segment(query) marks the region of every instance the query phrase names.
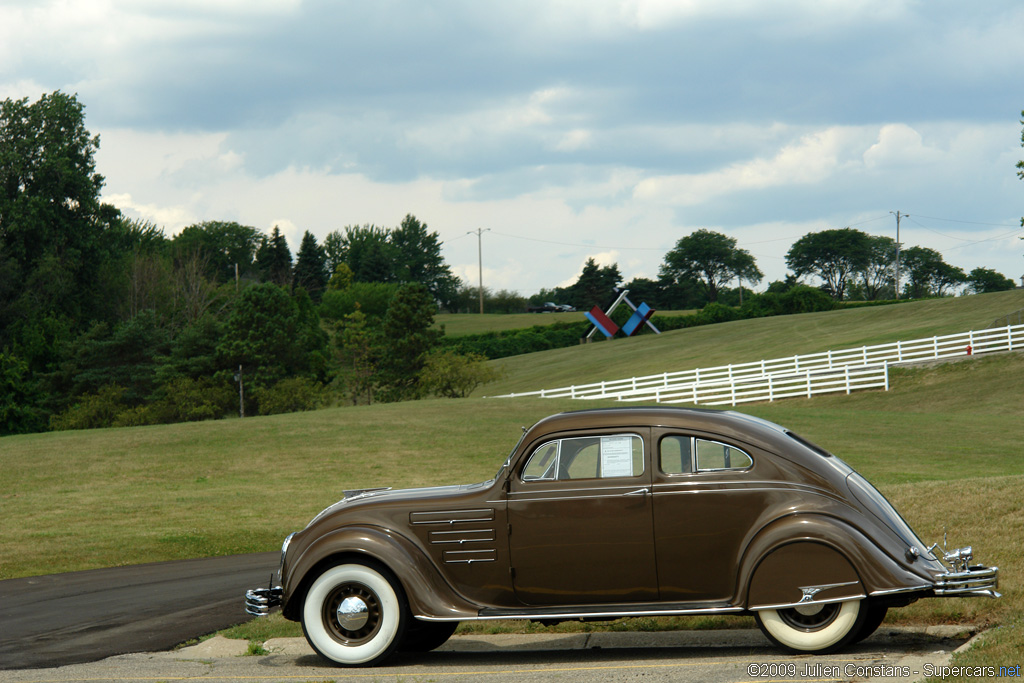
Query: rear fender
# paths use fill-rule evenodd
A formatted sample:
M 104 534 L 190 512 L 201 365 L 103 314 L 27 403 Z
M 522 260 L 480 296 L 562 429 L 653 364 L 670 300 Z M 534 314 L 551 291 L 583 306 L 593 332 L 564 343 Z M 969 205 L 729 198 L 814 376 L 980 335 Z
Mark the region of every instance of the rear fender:
M 387 529 L 370 526 L 351 526 L 338 529 L 317 539 L 293 562 L 288 562 L 282 580 L 284 588 L 282 606 L 284 617 L 298 621 L 305 595 L 313 581 L 328 567 L 349 562 L 373 562 L 384 566 L 396 576 L 401 584 L 413 616 L 437 620 L 460 620 L 477 616 L 478 608 L 459 596 L 439 574 L 430 560 L 418 547 L 406 538 Z
M 775 521 L 763 528 L 748 546 L 741 563 L 738 579 L 737 596 L 746 596 L 744 606 L 753 610 L 793 605 L 808 601 L 827 602 L 877 595 L 930 589 L 929 582 L 901 565 L 857 529 L 836 518 L 822 515 L 792 515 Z

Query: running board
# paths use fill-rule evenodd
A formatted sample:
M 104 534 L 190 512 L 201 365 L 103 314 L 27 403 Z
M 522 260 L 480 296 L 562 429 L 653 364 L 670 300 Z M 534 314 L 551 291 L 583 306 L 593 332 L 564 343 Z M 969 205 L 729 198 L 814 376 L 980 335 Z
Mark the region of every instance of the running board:
M 575 619 L 592 619 L 651 616 L 673 616 L 703 614 L 717 614 L 740 613 L 746 610 L 724 603 L 671 603 L 645 604 L 581 606 L 566 607 L 520 608 L 516 609 L 498 608 L 485 608 L 480 610 L 476 619 L 481 620 L 508 619 L 554 620 Z

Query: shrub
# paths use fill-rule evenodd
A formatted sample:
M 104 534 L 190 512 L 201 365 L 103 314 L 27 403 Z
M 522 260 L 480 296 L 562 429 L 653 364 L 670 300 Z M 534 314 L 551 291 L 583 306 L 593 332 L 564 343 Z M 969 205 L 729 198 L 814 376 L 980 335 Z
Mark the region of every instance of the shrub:
M 116 385 L 104 385 L 97 392 L 81 396 L 76 404 L 59 414 L 51 417 L 50 422 L 51 429 L 55 431 L 77 429 L 88 429 L 108 427 L 114 425 L 117 418 L 128 406 L 121 402 L 126 389 Z
M 476 387 L 497 380 L 502 372 L 487 364 L 487 359 L 479 354 L 461 355 L 449 349 L 432 352 L 427 358 L 424 367 L 420 374 L 420 384 L 428 394 L 450 398 L 466 398 Z
M 276 383 L 273 387 L 257 389 L 254 394 L 261 415 L 267 415 L 315 410 L 326 405 L 330 402 L 330 392 L 320 382 L 316 382 L 307 378 L 297 377 L 282 380 Z

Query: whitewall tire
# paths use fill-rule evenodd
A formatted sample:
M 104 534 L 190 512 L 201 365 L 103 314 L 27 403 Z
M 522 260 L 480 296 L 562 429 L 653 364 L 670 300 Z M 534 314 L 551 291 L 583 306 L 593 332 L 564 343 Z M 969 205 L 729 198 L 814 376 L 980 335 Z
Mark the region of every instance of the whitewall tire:
M 862 600 L 850 600 L 845 602 L 827 603 L 810 603 L 792 608 L 759 610 L 755 614 L 759 627 L 772 642 L 792 652 L 809 653 L 823 653 L 833 651 L 851 642 L 861 629 L 867 610 L 862 607 Z
M 350 666 L 366 666 L 376 664 L 390 655 L 396 648 L 404 633 L 406 614 L 403 595 L 397 581 L 387 570 L 374 568 L 363 564 L 344 564 L 327 569 L 312 584 L 303 602 L 302 621 L 303 630 L 310 645 L 322 656 L 340 664 Z

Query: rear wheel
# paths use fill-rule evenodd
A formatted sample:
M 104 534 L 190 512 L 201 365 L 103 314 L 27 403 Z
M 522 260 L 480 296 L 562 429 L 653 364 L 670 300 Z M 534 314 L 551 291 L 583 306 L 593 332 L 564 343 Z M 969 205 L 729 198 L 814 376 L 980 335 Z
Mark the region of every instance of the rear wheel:
M 869 602 L 861 608 L 867 611 L 867 613 L 864 621 L 858 632 L 850 644 L 859 642 L 865 639 L 874 633 L 882 623 L 887 613 L 888 607 Z
M 804 653 L 825 653 L 837 650 L 853 641 L 864 624 L 868 610 L 863 608 L 860 600 L 851 600 L 846 602 L 828 603 L 810 603 L 791 608 L 758 610 L 755 614 L 759 627 L 773 643 L 791 652 Z
M 303 604 L 302 619 L 303 630 L 310 645 L 321 655 L 340 664 L 350 666 L 368 666 L 380 662 L 395 650 L 404 632 L 406 619 L 403 594 L 397 580 L 384 568 L 358 564 L 344 564 L 327 569 L 312 584 Z

